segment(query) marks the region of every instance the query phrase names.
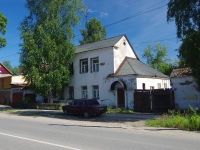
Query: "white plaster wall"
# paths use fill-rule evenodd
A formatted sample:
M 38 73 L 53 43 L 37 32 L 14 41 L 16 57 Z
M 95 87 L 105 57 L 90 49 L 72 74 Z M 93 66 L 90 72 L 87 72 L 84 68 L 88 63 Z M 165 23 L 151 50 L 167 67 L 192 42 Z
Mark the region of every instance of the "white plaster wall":
M 200 93 L 197 89 L 196 87 L 197 87 L 195 82 L 193 78 L 194 77 L 189 76 L 187 77 L 175 78 L 171 78 L 172 83 L 173 83 L 172 87 L 174 91 L 175 102 L 177 110 L 178 109 L 188 109 L 189 107 L 190 106 L 194 108 L 198 108 L 200 111 Z
M 148 90 L 149 90 L 151 86 L 154 86 L 154 89 L 158 89 L 158 83 L 161 83 L 161 88 L 164 89 L 164 83 L 168 84 L 167 85 L 167 88 L 171 88 L 170 81 L 170 79 L 153 78 L 142 78 L 138 77 L 136 83 L 136 88 L 139 89 L 143 89 L 142 85 L 143 85 L 144 82 L 145 84 L 145 89 Z
M 114 52 L 114 71 L 116 71 L 119 67 L 122 62 L 126 56 L 129 57 L 136 58 L 136 57 L 131 47 L 125 37 L 124 37 L 119 41 L 117 42 L 115 46 L 119 47 L 118 48 L 117 50 L 115 47 Z M 125 41 L 126 45 L 123 44 Z
M 88 96 L 88 98 L 92 98 L 92 86 L 95 85 L 99 85 L 99 90 L 100 100 L 105 99 L 113 99 L 112 95 L 114 94 L 112 92 L 108 92 L 110 87 L 110 84 L 108 80 L 106 79 L 109 74 L 113 74 L 114 73 L 113 54 L 113 48 L 111 47 L 109 48 L 98 50 L 81 53 L 76 54 L 73 62 L 74 68 L 74 74 L 71 79 L 69 85 L 70 86 L 74 86 L 74 97 L 75 99 L 79 99 L 82 98 L 81 95 L 81 87 L 83 86 L 87 86 Z M 91 72 L 91 58 L 96 58 L 94 57 L 99 57 L 99 64 L 104 63 L 104 65 L 99 65 L 99 72 Z M 88 60 L 88 72 L 86 73 L 79 73 L 80 69 L 80 59 L 84 59 L 87 58 Z M 65 88 L 65 95 L 64 93 L 65 99 L 67 99 L 69 98 L 68 92 L 68 88 Z

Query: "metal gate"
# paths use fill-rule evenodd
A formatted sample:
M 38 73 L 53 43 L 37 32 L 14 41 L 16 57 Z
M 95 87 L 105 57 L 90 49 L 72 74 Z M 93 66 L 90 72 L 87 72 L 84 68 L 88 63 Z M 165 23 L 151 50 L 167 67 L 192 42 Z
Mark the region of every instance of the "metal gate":
M 169 110 L 169 109 L 173 109 L 175 108 L 174 97 L 174 91 L 171 89 L 156 89 L 154 90 L 135 90 L 134 95 L 134 109 L 135 111 L 148 112 L 152 112 L 150 111 L 157 112 L 165 112 Z

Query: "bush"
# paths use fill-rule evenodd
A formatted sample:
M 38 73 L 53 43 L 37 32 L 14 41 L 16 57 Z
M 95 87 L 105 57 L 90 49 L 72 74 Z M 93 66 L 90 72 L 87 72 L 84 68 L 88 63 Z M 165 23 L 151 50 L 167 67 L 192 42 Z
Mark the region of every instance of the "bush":
M 200 130 L 200 114 L 196 111 L 198 110 L 191 107 L 190 108 L 190 109 L 186 111 L 182 112 L 181 111 L 169 110 L 167 114 L 162 114 L 164 115 L 160 118 L 152 120 L 148 120 L 146 124 L 148 126 L 161 127 L 178 128 L 186 130 L 192 130 L 190 131 L 196 130 Z

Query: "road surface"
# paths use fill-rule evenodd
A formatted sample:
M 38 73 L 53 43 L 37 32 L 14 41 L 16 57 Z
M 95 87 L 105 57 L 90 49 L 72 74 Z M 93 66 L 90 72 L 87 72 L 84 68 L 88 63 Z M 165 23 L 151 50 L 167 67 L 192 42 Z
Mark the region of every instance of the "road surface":
M 72 150 L 139 150 L 199 150 L 200 146 L 200 133 L 196 132 L 191 132 L 172 129 L 160 128 L 140 127 L 124 128 L 115 124 L 103 125 L 99 123 L 87 121 L 88 122 L 83 121 L 67 120 L 69 119 L 34 116 L 24 116 L 9 114 L 0 113 L 0 150 L 65 150 L 63 149 Z

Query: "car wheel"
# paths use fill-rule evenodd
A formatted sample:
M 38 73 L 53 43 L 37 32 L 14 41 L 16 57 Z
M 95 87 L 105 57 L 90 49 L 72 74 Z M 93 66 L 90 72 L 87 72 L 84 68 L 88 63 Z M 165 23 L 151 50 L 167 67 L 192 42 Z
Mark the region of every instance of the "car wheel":
M 87 112 L 84 112 L 84 118 L 89 118 L 90 116 L 91 115 Z
M 68 115 L 68 113 L 66 109 L 64 111 L 65 116 L 66 115 Z

